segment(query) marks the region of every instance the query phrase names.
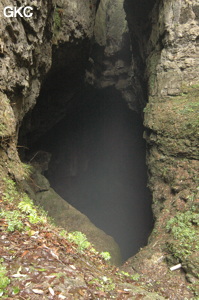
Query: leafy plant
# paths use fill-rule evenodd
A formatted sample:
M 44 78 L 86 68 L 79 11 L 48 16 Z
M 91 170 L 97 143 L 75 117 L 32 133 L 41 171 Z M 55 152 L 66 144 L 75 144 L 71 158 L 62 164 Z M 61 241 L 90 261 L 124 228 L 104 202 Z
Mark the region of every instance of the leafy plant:
M 10 211 L 3 211 L 3 209 L 0 213 L 0 218 L 5 219 L 5 221 L 7 224 L 7 230 L 11 232 L 16 231 L 14 230 L 19 230 L 19 231 L 23 229 L 23 224 L 21 220 L 21 214 L 20 212 L 16 210 Z
M 140 275 L 137 273 L 130 275 L 130 278 L 135 281 L 138 281 L 140 279 Z
M 34 206 L 33 202 L 28 196 L 26 193 L 20 193 L 17 191 L 15 186 L 12 181 L 8 180 L 6 181 L 8 185 L 6 192 L 6 193 L 3 194 L 6 195 L 6 201 L 10 200 L 10 198 L 12 203 L 14 199 L 17 200 L 21 199 L 21 200 L 16 208 L 18 209 L 10 210 L 2 210 L 0 213 L 0 217 L 4 219 L 7 225 L 7 230 L 12 232 L 16 230 L 20 231 L 24 229 L 23 219 L 28 218 L 29 222 L 32 224 L 41 223 L 45 223 L 46 221 L 46 215 L 47 214 L 40 210 L 39 214 Z
M 109 261 L 111 258 L 111 256 L 109 252 L 101 252 L 100 254 L 105 261 Z
M 18 207 L 21 211 L 22 212 L 26 214 L 28 218 L 30 223 L 32 224 L 41 223 L 45 223 L 46 221 L 46 216 L 44 212 L 42 210 L 40 216 L 37 211 L 34 207 L 33 201 L 29 198 L 27 194 L 24 193 L 23 196 L 22 200 L 18 205 Z
M 7 177 L 3 178 L 3 180 L 5 187 L 5 192 L 4 190 L 2 199 L 5 201 L 13 202 L 17 197 L 18 199 L 18 193 L 15 182 L 9 178 L 5 178 Z
M 10 281 L 10 279 L 6 276 L 7 272 L 6 268 L 2 265 L 3 261 L 3 259 L 0 259 L 0 296 L 2 296 L 5 292 L 6 287 L 9 285 Z
M 77 231 L 73 232 L 72 232 L 68 234 L 68 237 L 69 241 L 73 242 L 78 245 L 78 250 L 81 251 L 85 250 L 86 249 L 91 246 L 91 244 L 87 239 L 86 235 L 81 232 Z
M 29 214 L 33 212 L 34 211 L 35 213 L 35 209 L 33 207 L 33 203 L 31 199 L 26 195 L 28 194 L 23 194 L 23 200 L 18 204 L 18 208 L 23 212 L 26 214 Z
M 16 295 L 20 292 L 20 288 L 18 287 L 13 287 L 13 294 Z
M 30 223 L 34 224 L 39 223 L 46 223 L 46 212 L 44 212 L 41 208 L 39 212 L 39 214 L 37 211 L 32 200 L 30 199 L 26 193 L 23 193 L 22 196 L 22 200 L 19 202 L 18 207 L 22 212 L 26 214 L 30 222 Z
M 129 277 L 129 279 L 136 281 L 138 281 L 140 279 L 140 275 L 138 273 L 132 274 L 127 273 L 129 272 L 121 271 L 121 272 L 117 274 L 124 276 Z
M 63 231 L 62 229 L 59 233 L 60 236 L 65 238 L 67 235 L 67 231 L 63 229 Z

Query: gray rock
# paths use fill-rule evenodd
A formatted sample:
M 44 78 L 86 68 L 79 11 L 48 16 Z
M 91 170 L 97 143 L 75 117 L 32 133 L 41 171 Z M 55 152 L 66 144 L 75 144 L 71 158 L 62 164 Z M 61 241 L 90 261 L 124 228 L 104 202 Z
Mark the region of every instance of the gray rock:
M 119 247 L 112 237 L 108 235 L 103 231 L 95 226 L 86 216 L 72 206 L 59 196 L 50 186 L 46 178 L 37 171 L 35 170 L 32 179 L 33 177 L 34 186 L 31 185 L 27 190 L 31 196 L 35 201 L 35 203 L 43 207 L 47 211 L 49 216 L 53 218 L 54 222 L 68 231 L 68 232 L 79 231 L 83 232 L 87 237 L 89 241 L 93 244 L 97 251 L 101 252 L 104 251 L 108 251 L 111 255 L 111 263 L 117 265 L 121 265 L 121 258 L 120 251 Z

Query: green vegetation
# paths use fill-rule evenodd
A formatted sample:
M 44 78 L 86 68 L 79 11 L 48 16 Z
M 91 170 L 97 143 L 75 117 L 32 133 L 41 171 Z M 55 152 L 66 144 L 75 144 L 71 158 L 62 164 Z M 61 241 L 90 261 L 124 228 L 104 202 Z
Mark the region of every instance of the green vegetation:
M 124 278 L 124 276 L 127 277 L 132 280 L 137 281 L 140 279 L 140 275 L 138 273 L 132 274 L 127 273 L 129 272 L 120 271 L 122 272 L 118 273 L 118 275 L 122 275 Z
M 105 261 L 109 261 L 111 258 L 111 256 L 109 252 L 101 252 L 100 254 Z
M 63 231 L 62 229 L 59 233 L 60 236 L 66 238 L 67 234 L 67 231 L 63 229 Z
M 66 236 L 66 231 L 64 230 L 63 229 L 60 233 L 60 235 L 66 237 L 70 242 L 74 242 L 78 247 L 78 251 L 82 252 L 87 249 L 89 249 L 90 252 L 96 255 L 97 254 L 99 254 L 105 261 L 109 261 L 111 258 L 111 256 L 109 252 L 104 252 L 98 253 L 94 247 L 92 247 L 92 245 L 87 239 L 86 235 L 83 233 L 79 231 L 71 232 Z
M 42 210 L 40 209 L 39 213 L 34 207 L 33 201 L 29 198 L 27 194 L 23 193 L 22 196 L 23 196 L 23 200 L 19 202 L 18 207 L 22 213 L 28 217 L 29 221 L 31 224 L 42 223 L 46 223 L 46 213 Z
M 24 227 L 24 226 L 21 220 L 21 214 L 20 212 L 16 210 L 12 211 L 3 211 L 3 209 L 0 213 L 0 218 L 1 218 L 6 222 L 6 226 L 8 231 L 12 232 L 16 230 L 17 230 L 21 231 Z
M 25 179 L 29 178 L 33 170 L 32 166 L 28 164 L 22 163 L 22 167 L 24 172 L 24 177 Z
M 73 232 L 72 232 L 68 234 L 68 237 L 69 241 L 73 242 L 78 246 L 78 250 L 81 252 L 85 250 L 86 249 L 88 249 L 91 245 L 91 244 L 87 239 L 86 235 L 81 232 L 77 231 Z
M 5 201 L 13 202 L 13 201 L 19 197 L 18 192 L 16 188 L 16 185 L 14 181 L 8 178 L 3 178 L 3 180 L 5 187 L 5 192 L 4 190 L 2 199 Z
M 149 102 L 146 106 L 143 111 L 146 115 L 145 116 L 145 124 L 147 124 L 149 119 L 150 123 L 155 131 L 159 132 L 164 133 L 164 136 L 173 136 L 181 138 L 189 137 L 198 134 L 198 129 L 199 121 L 198 123 L 199 103 L 199 85 L 193 85 L 188 87 L 186 86 L 182 87 L 182 93 L 179 95 L 170 97 L 153 99 L 153 103 Z
M 62 24 L 60 14 L 61 16 L 60 11 L 60 9 L 56 7 L 54 11 L 53 17 L 53 21 L 54 29 L 55 31 L 59 31 L 61 27 Z
M 18 287 L 13 287 L 13 294 L 16 295 L 20 292 L 20 288 Z
M 108 276 L 103 276 L 101 277 L 92 279 L 89 283 L 90 284 L 95 285 L 97 291 L 98 290 L 105 292 L 113 291 L 115 288 L 115 284 L 112 279 L 107 277 Z
M 61 28 L 62 24 L 62 19 L 61 17 L 63 13 L 63 9 L 61 8 L 56 7 L 54 8 L 53 19 L 53 40 L 55 41 L 53 41 L 56 45 L 57 36 Z
M 16 205 L 18 203 L 17 207 L 13 208 L 9 210 L 5 210 L 1 209 L 0 214 L 0 218 L 2 218 L 6 227 L 8 231 L 12 232 L 16 230 L 17 230 L 21 231 L 29 228 L 25 226 L 24 219 L 27 219 L 28 222 L 32 224 L 41 223 L 45 223 L 46 221 L 46 214 L 43 210 L 39 210 L 35 208 L 33 202 L 28 196 L 26 193 L 18 191 L 16 187 L 16 185 L 14 181 L 8 178 L 4 178 L 3 180 L 5 185 L 5 190 L 3 194 L 2 200 L 12 206 L 14 201 Z
M 171 233 L 173 240 L 169 241 L 168 244 L 168 248 L 175 258 L 176 258 L 180 261 L 186 260 L 188 256 L 192 255 L 193 252 L 197 252 L 199 249 L 199 241 L 197 238 L 199 231 L 199 213 L 196 213 L 196 210 L 194 206 L 190 211 L 182 212 L 178 212 L 175 217 L 171 218 L 167 223 L 166 230 Z
M 5 267 L 3 265 L 3 259 L 0 259 L 0 297 L 3 296 L 6 292 L 6 288 L 9 284 L 10 283 L 10 279 L 5 275 L 7 275 L 7 271 Z M 5 296 L 6 298 L 6 295 Z

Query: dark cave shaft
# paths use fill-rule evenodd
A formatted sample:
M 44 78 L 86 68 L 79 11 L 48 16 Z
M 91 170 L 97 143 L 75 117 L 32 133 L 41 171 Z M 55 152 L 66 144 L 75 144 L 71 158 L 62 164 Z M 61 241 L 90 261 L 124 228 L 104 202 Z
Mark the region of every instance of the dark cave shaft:
M 145 143 L 142 137 L 144 128 L 142 118 L 136 113 L 129 109 L 124 99 L 114 87 L 100 89 L 90 88 L 86 89 L 84 81 L 88 64 L 89 52 L 96 65 L 96 77 L 97 83 L 101 74 L 106 68 L 107 60 L 104 56 L 104 49 L 95 44 L 91 45 L 89 40 L 85 39 L 78 44 L 64 43 L 53 47 L 52 66 L 43 83 L 39 98 L 32 112 L 28 115 L 21 129 L 22 136 L 27 140 L 30 151 L 44 150 L 53 154 L 46 174 L 52 186 L 64 199 L 86 215 L 97 226 L 113 237 L 120 246 L 122 254 L 124 260 L 137 253 L 139 249 L 147 244 L 147 240 L 153 226 L 153 220 L 151 208 L 151 197 L 147 185 L 147 176 Z M 141 113 L 147 98 L 147 80 L 145 75 L 147 51 L 147 43 L 151 30 L 151 23 L 148 17 L 155 1 L 130 1 L 126 0 L 124 4 L 129 30 L 129 37 L 124 39 L 124 43 L 128 41 L 114 59 L 124 60 L 128 67 L 133 64 L 133 76 L 129 78 L 134 96 L 134 104 L 130 107 Z M 125 74 L 120 74 L 118 78 L 128 82 Z M 24 128 L 29 126 L 31 122 L 30 129 L 23 133 Z M 112 64 L 111 58 L 108 67 Z
M 122 255 L 124 260 L 137 253 L 140 247 L 145 246 L 152 227 L 152 219 L 150 194 L 147 188 L 147 171 L 145 163 L 145 143 L 142 138 L 143 130 L 142 121 L 138 114 L 129 109 L 118 93 L 111 89 L 105 92 L 97 91 L 89 93 L 85 92 L 78 103 L 70 108 L 65 118 L 37 142 L 36 147 L 52 153 L 52 157 L 47 174 L 53 188 L 68 202 L 87 216 L 98 227 L 114 238 L 121 248 Z

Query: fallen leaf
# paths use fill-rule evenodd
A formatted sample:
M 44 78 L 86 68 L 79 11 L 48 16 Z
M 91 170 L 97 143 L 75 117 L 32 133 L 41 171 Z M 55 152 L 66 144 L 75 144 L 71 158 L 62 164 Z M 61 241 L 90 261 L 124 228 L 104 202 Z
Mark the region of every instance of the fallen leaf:
M 44 291 L 37 289 L 32 289 L 32 291 L 36 294 L 43 294 L 44 292 Z
M 118 293 L 129 294 L 129 291 L 123 290 L 117 290 Z
M 29 230 L 28 234 L 30 235 L 28 236 L 34 236 L 37 232 L 38 234 L 38 231 L 30 230 Z M 26 223 L 27 226 L 30 226 L 30 223 L 29 225 Z
M 50 292 L 53 297 L 55 294 L 54 290 L 50 287 L 49 288 L 49 292 Z
M 100 296 L 106 296 L 106 293 L 102 291 L 95 291 L 94 294 Z
M 26 277 L 28 275 L 24 274 L 22 274 L 16 273 L 18 274 L 11 275 L 11 277 L 18 278 L 22 277 Z
M 22 257 L 23 257 L 30 251 L 28 250 L 27 250 L 23 252 L 21 256 Z
M 70 265 L 71 268 L 75 270 L 76 270 L 76 267 L 74 265 Z
M 51 255 L 57 259 L 59 259 L 58 255 L 56 254 L 59 248 L 53 248 L 53 250 L 51 248 L 50 251 Z M 54 252 L 52 251 L 54 250 Z
M 51 238 L 53 236 L 52 232 L 48 232 L 41 235 L 45 236 L 47 238 Z
M 85 291 L 80 289 L 79 291 L 78 289 L 78 293 L 82 296 L 84 296 L 85 292 Z
M 49 278 L 55 278 L 57 276 L 55 275 L 47 275 L 44 277 Z

